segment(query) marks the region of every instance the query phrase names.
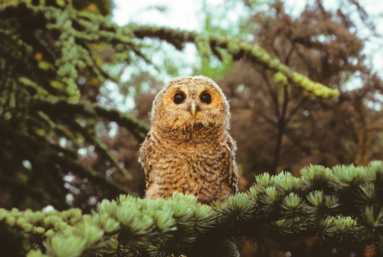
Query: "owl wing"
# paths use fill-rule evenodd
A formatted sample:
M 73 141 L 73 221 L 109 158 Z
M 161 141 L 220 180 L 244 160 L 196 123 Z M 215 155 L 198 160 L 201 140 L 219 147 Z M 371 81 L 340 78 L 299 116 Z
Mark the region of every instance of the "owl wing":
M 230 186 L 232 189 L 232 193 L 234 194 L 238 192 L 238 182 L 239 176 L 237 170 L 237 166 L 235 160 L 235 154 L 236 148 L 237 150 L 236 144 L 232 137 L 229 135 L 227 135 L 226 141 L 226 145 L 229 151 L 228 150 L 229 156 L 229 162 L 230 182 Z
M 151 133 L 149 132 L 147 137 L 143 143 L 139 151 L 139 161 L 142 166 L 144 169 L 146 179 L 146 183 L 147 189 L 152 182 L 149 177 L 150 171 L 152 170 L 152 166 L 150 161 L 150 157 L 153 151 L 151 139 Z

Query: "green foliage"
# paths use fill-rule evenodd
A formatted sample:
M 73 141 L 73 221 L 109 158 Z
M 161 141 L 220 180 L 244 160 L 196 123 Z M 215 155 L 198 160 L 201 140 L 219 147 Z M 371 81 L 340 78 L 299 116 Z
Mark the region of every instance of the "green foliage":
M 96 171 L 84 167 L 76 163 L 78 148 L 91 144 L 95 145 L 97 153 L 128 178 L 127 171 L 120 165 L 96 136 L 94 127 L 98 118 L 105 116 L 110 120 L 124 120 L 124 126 L 133 131 L 140 130 L 136 119 L 96 106 L 94 111 L 90 104 L 79 103 L 80 95 L 78 80 L 83 77 L 89 79 L 95 90 L 107 79 L 113 79 L 99 67 L 92 49 L 101 43 L 114 44 L 118 53 L 130 53 L 136 44 L 132 43 L 133 33 L 127 28 L 117 29 L 117 25 L 110 23 L 110 18 L 94 14 L 88 10 L 84 12 L 77 11 L 63 1 L 46 1 L 40 5 L 20 0 L 17 4 L 7 3 L 0 6 L 1 55 L 0 60 L 1 71 L 0 126 L 0 136 L 3 143 L 0 152 L 2 163 L 0 170 L 0 181 L 15 182 L 7 185 L 8 190 L 15 189 L 14 183 L 24 183 L 25 187 L 30 183 L 38 181 L 44 185 L 44 191 L 37 188 L 33 194 L 19 196 L 15 202 L 22 203 L 22 197 L 32 197 L 43 205 L 52 204 L 59 209 L 67 208 L 62 179 L 59 178 L 59 172 L 64 171 L 64 175 L 70 171 L 81 177 L 86 177 L 97 185 L 104 185 L 111 194 L 130 193 L 126 189 L 108 180 Z M 144 132 L 132 132 L 142 140 L 148 128 L 144 125 Z M 65 146 L 58 144 L 61 137 L 71 142 Z M 27 160 L 31 167 L 25 168 L 22 164 Z M 119 57 L 125 60 L 126 56 Z
M 275 239 L 287 236 L 318 236 L 324 239 L 355 242 L 361 244 L 371 244 L 379 246 L 383 243 L 383 201 L 377 197 L 383 193 L 383 161 L 373 161 L 367 167 L 337 166 L 331 170 L 320 166 L 308 166 L 302 170 L 302 176 L 297 178 L 288 173 L 283 172 L 274 176 L 263 174 L 256 177 L 257 183 L 246 193 L 236 194 L 223 203 L 210 206 L 197 203 L 195 196 L 176 193 L 170 198 L 151 200 L 122 195 L 116 200 L 103 200 L 92 215 L 81 215 L 80 209 L 71 209 L 66 211 L 38 212 L 0 209 L 0 229 L 11 231 L 13 237 L 24 242 L 24 252 L 29 251 L 28 256 L 88 256 L 95 253 L 101 256 L 118 256 L 122 254 L 129 256 L 178 256 L 182 254 L 189 256 L 203 256 L 208 252 L 211 257 L 225 249 L 233 256 L 237 255 L 235 248 L 230 248 L 230 238 L 234 236 L 245 236 L 255 240 L 271 238 Z M 208 251 L 204 246 L 215 246 Z

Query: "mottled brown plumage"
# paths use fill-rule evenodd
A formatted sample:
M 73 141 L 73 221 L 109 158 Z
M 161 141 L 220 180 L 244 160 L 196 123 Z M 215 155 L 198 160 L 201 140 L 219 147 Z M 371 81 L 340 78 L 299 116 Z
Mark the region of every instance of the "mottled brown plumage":
M 199 202 L 208 203 L 215 201 L 222 201 L 237 191 L 238 177 L 235 156 L 236 144 L 228 132 L 230 115 L 228 102 L 217 84 L 208 78 L 201 76 L 192 77 L 184 76 L 173 79 L 160 91 L 154 100 L 151 115 L 152 127 L 140 149 L 140 156 L 139 160 L 145 171 L 147 189 L 145 197 L 151 199 L 168 197 L 176 191 L 186 194 L 192 194 L 196 196 Z M 177 99 L 182 99 L 183 94 L 184 102 L 176 104 Z

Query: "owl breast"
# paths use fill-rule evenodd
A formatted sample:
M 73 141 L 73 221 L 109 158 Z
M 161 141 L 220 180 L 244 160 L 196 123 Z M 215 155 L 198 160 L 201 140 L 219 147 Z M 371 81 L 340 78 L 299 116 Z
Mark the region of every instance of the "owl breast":
M 178 192 L 195 195 L 200 203 L 209 203 L 213 201 L 221 201 L 227 198 L 230 194 L 235 192 L 236 182 L 236 167 L 232 150 L 227 140 L 232 140 L 228 134 L 223 130 L 218 133 L 210 131 L 207 133 L 201 133 L 197 131 L 190 133 L 166 135 L 152 131 L 144 143 L 141 149 L 141 162 L 144 166 L 147 179 L 147 186 L 146 197 L 150 199 L 163 198 L 172 195 L 173 192 Z

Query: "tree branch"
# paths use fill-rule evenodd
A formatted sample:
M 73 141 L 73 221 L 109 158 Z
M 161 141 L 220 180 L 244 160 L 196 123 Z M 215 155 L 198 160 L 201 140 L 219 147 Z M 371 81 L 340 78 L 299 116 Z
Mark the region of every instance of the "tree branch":
M 281 116 L 278 117 L 278 131 L 276 145 L 273 164 L 271 174 L 275 174 L 277 171 L 282 144 L 283 137 L 286 125 L 286 116 L 287 108 L 289 100 L 288 95 L 288 91 L 287 86 L 284 86 L 284 99 L 282 107 L 282 111 Z
M 124 188 L 117 184 L 107 179 L 106 177 L 99 173 L 78 163 L 67 157 L 55 155 L 52 155 L 49 157 L 56 161 L 63 167 L 71 171 L 75 174 L 81 177 L 86 178 L 103 188 L 107 189 L 116 197 L 122 194 L 134 195 L 134 193 L 130 192 L 128 189 Z
M 299 111 L 309 99 L 308 95 L 307 97 L 306 95 L 291 111 L 286 119 L 286 124 L 288 124 L 292 118 L 297 112 L 298 111 Z
M 209 40 L 209 44 L 212 48 L 217 47 L 227 50 L 229 54 L 231 54 L 234 60 L 239 60 L 242 58 L 246 57 L 253 62 L 260 64 L 264 67 L 275 72 L 280 72 L 296 85 L 302 88 L 306 91 L 317 96 L 328 97 L 334 97 L 339 95 L 339 90 L 331 89 L 319 83 L 314 83 L 307 77 L 301 74 L 296 73 L 284 64 L 280 63 L 279 59 L 273 58 L 264 50 L 260 47 L 241 42 L 231 39 L 211 36 Z M 178 50 L 182 49 L 184 43 L 190 42 L 195 43 L 198 36 L 198 34 L 194 32 L 174 30 L 174 29 L 143 26 L 134 25 L 133 32 L 136 37 L 141 39 L 147 37 L 158 38 L 174 45 Z M 296 41 L 300 42 L 301 39 L 297 38 Z
M 18 180 L 10 178 L 4 176 L 0 176 L 0 186 L 3 188 L 9 187 L 10 188 L 16 193 L 19 195 L 22 194 L 30 197 L 38 201 L 44 206 L 51 204 L 55 206 L 57 210 L 64 210 L 69 208 L 69 205 L 65 202 L 60 202 L 50 196 L 42 190 L 38 189 L 36 189 Z
M 94 117 L 98 116 L 109 120 L 114 121 L 121 126 L 125 128 L 132 133 L 135 138 L 140 142 L 143 142 L 146 136 L 150 129 L 148 125 L 136 119 L 134 116 L 123 114 L 116 110 L 108 110 L 104 108 L 94 104 L 86 103 L 78 103 L 76 104 L 70 103 L 64 100 L 55 101 L 51 101 L 38 99 L 31 104 L 34 109 L 38 110 L 42 110 L 51 116 L 56 118 L 60 118 L 60 114 L 64 117 L 68 115 L 73 116 L 82 115 L 85 117 Z
M 271 96 L 274 106 L 274 111 L 277 118 L 280 116 L 279 105 L 278 99 L 276 94 L 275 93 L 272 89 L 272 87 L 265 70 L 263 68 L 262 72 L 260 72 L 267 86 L 268 91 L 270 96 Z

